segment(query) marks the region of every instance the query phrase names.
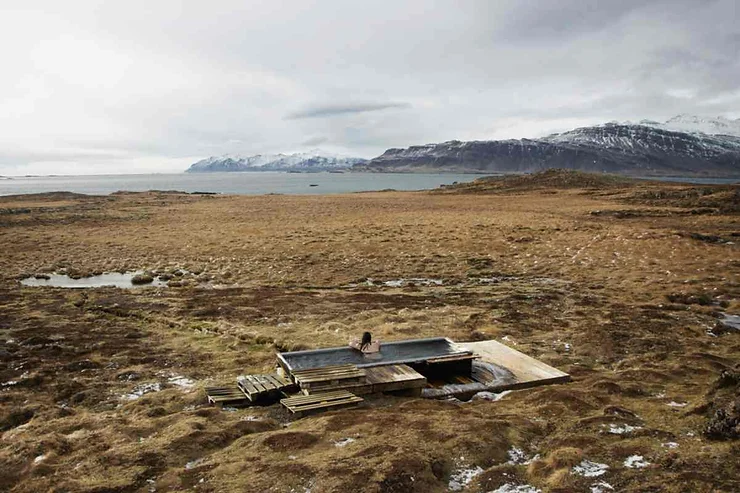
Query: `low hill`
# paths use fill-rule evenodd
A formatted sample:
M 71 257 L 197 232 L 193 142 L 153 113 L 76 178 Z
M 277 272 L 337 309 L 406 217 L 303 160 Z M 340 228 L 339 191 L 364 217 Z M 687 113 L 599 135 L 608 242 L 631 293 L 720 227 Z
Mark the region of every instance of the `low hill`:
M 599 173 L 591 173 L 559 168 L 554 168 L 527 174 L 482 177 L 470 182 L 444 186 L 442 190 L 474 193 L 478 192 L 501 191 L 511 190 L 515 191 L 545 189 L 587 189 L 594 188 L 603 189 L 628 187 L 640 183 L 650 183 L 645 180 L 639 180 L 622 176 Z

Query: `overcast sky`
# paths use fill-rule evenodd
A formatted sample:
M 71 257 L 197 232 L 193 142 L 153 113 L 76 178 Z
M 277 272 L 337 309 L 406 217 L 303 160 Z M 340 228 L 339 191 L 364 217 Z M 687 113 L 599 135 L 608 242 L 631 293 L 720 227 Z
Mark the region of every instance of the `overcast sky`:
M 370 158 L 389 148 L 440 141 L 531 137 L 612 120 L 666 119 L 679 113 L 740 118 L 740 23 L 737 0 L 597 1 L 582 0 L 384 1 L 165 1 L 2 0 L 0 7 L 0 174 L 173 172 L 183 170 L 195 160 L 212 155 L 306 151 L 313 148 Z

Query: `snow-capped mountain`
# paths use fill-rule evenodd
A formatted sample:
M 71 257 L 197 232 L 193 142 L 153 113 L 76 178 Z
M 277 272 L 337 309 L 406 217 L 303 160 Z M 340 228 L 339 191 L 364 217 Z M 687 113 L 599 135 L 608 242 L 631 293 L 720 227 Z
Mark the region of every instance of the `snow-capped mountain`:
M 531 172 L 551 168 L 562 168 L 636 175 L 740 177 L 740 137 L 721 133 L 714 135 L 698 131 L 675 131 L 664 128 L 665 124 L 642 122 L 638 124 L 611 123 L 578 129 L 538 139 L 463 142 L 457 141 L 398 149 L 390 149 L 360 168 L 376 171 L 446 171 L 469 172 Z M 709 120 L 693 119 L 683 116 L 669 120 L 672 124 L 707 130 L 721 127 L 725 132 L 733 121 L 721 119 Z
M 696 115 L 681 114 L 670 119 L 663 123 L 646 120 L 641 121 L 638 125 L 642 125 L 669 130 L 690 133 L 701 133 L 709 135 L 727 135 L 740 137 L 740 119 L 734 120 L 722 117 L 711 118 L 695 116 Z
M 216 157 L 210 157 L 197 162 L 185 171 L 189 173 L 206 172 L 255 171 L 321 171 L 343 169 L 349 168 L 356 164 L 366 163 L 366 159 L 334 155 L 317 150 L 311 152 L 288 154 L 269 154 L 249 156 L 228 155 Z

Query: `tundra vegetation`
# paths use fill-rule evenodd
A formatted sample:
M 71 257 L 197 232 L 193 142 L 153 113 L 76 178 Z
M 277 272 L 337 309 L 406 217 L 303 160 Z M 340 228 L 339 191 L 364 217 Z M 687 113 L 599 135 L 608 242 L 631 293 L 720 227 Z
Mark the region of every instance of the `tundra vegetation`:
M 610 491 L 740 491 L 740 335 L 723 314 L 740 314 L 740 187 L 653 183 L 557 171 L 532 176 L 487 180 L 425 192 L 392 192 L 321 196 L 220 196 L 154 192 L 88 196 L 63 193 L 0 197 L 0 491 L 274 491 L 279 492 Z M 206 405 L 203 386 L 233 382 L 239 374 L 272 371 L 276 351 L 343 345 L 366 330 L 381 340 L 444 335 L 456 340 L 496 339 L 573 375 L 572 383 L 512 392 L 495 401 L 487 394 L 466 402 L 383 396 L 368 398 L 361 407 L 293 420 L 278 406 L 223 410 Z M 168 287 L 72 289 L 20 286 L 19 278 L 65 272 L 83 277 L 94 273 L 141 271 L 168 283 Z

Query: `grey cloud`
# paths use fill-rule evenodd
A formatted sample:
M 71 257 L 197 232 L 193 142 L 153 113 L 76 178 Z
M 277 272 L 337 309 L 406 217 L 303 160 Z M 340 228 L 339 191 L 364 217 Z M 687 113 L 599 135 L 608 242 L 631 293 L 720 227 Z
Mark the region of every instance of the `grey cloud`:
M 312 106 L 299 111 L 293 112 L 287 115 L 286 119 L 320 118 L 351 114 L 380 111 L 390 109 L 401 109 L 410 108 L 411 104 L 405 103 L 387 102 L 389 103 L 366 103 L 352 104 L 354 103 Z
M 495 39 L 505 41 L 517 40 L 531 44 L 538 44 L 548 40 L 555 40 L 560 42 L 589 33 L 597 32 L 614 25 L 631 13 L 645 6 L 645 0 L 600 1 L 596 0 L 561 0 L 546 2 L 531 0 L 525 0 L 513 4 L 510 10 L 505 12 L 506 21 L 503 27 L 495 31 Z
M 107 2 L 92 10 L 77 2 L 37 1 L 37 11 L 4 11 L 0 19 L 0 51 L 6 76 L 0 80 L 0 174 L 16 165 L 77 162 L 94 163 L 103 172 L 124 172 L 129 161 L 179 160 L 228 153 L 292 152 L 302 145 L 367 157 L 382 153 L 387 148 L 454 139 L 481 139 L 537 136 L 552 129 L 611 120 L 667 119 L 678 113 L 740 117 L 740 31 L 735 0 L 552 0 L 391 1 L 355 2 L 336 0 L 283 2 L 222 0 L 212 5 L 194 0 L 182 0 L 176 17 L 167 2 Z M 64 174 L 63 164 L 55 164 L 51 172 Z
M 302 147 L 303 146 L 315 146 L 320 145 L 327 142 L 329 138 L 321 136 L 316 136 L 318 137 L 312 137 L 305 140 L 301 142 Z

